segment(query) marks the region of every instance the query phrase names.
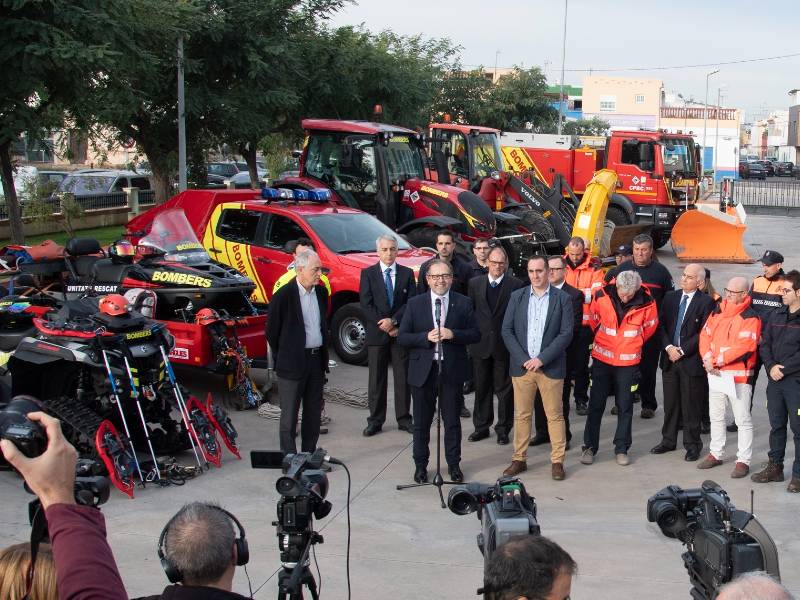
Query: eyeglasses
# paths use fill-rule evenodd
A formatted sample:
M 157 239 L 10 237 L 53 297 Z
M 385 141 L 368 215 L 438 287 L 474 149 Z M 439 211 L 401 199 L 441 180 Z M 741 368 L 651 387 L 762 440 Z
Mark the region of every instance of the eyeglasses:
M 454 276 L 451 274 L 427 274 L 427 278 L 434 280 L 445 280 L 450 279 Z
M 488 260 L 488 263 L 492 265 L 500 266 L 504 266 L 506 264 L 505 261 L 496 261 Z
M 794 288 L 779 288 L 779 290 L 777 290 L 783 294 L 785 294 L 796 291 Z
M 549 270 L 551 271 L 555 271 L 564 270 L 564 267 L 550 267 Z
M 725 287 L 724 292 L 729 295 L 744 294 L 748 292 L 746 290 L 742 291 L 732 290 L 726 288 Z

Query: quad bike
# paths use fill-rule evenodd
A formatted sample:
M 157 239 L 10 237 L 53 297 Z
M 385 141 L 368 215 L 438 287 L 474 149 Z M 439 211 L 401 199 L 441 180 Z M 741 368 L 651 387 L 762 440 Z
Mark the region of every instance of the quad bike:
M 43 409 L 61 419 L 65 434 L 82 455 L 100 458 L 107 468 L 112 484 L 132 498 L 136 477 L 142 482 L 162 479 L 160 456 L 176 453 L 191 448 L 201 470 L 211 463 L 220 466 L 222 441 L 237 457 L 236 432 L 226 414 L 208 398 L 205 403 L 192 396 L 186 398 L 186 391 L 177 383 L 168 354 L 174 340 L 164 326 L 130 309 L 124 296 L 113 294 L 102 298 L 89 297 L 67 301 L 32 319 L 37 334 L 22 339 L 7 364 L 11 377 L 11 396 L 25 394 L 40 399 Z
M 211 260 L 197 238 L 181 209 L 162 211 L 153 221 L 148 232 L 135 232 L 131 241 L 123 240 L 111 245 L 106 253 L 95 239 L 75 238 L 68 241 L 62 256 L 19 264 L 19 271 L 36 278 L 36 287 L 44 293 L 61 300 L 73 300 L 86 296 L 125 293 L 136 309 L 146 316 L 161 322 L 166 326 L 175 342 L 169 356 L 176 363 L 211 369 L 218 363 L 212 348 L 212 339 L 207 327 L 196 322 L 195 313 L 208 306 L 237 318 L 237 336 L 251 358 L 262 359 L 267 355 L 265 335 L 266 311 L 252 304 L 249 298 L 256 285 L 250 279 L 231 268 Z

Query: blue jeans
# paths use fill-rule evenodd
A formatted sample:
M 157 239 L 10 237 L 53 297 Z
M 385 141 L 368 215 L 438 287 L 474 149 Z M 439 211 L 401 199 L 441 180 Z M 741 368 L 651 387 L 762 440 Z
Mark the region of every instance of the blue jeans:
M 591 384 L 587 417 L 584 434 L 584 449 L 589 448 L 596 454 L 599 447 L 600 427 L 608 396 L 614 391 L 618 411 L 616 432 L 614 438 L 615 454 L 627 453 L 632 443 L 633 395 L 631 389 L 638 377 L 638 365 L 622 367 L 610 365 L 594 358 L 591 373 Z

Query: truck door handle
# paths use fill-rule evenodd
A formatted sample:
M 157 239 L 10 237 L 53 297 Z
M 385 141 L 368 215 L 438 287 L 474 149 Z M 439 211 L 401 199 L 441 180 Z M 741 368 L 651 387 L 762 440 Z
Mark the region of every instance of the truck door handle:
M 222 251 L 218 249 L 213 247 L 211 247 L 207 249 L 209 252 L 217 254 L 221 252 Z
M 267 264 L 271 264 L 273 261 L 271 259 L 263 257 L 256 257 L 256 259 L 255 260 L 260 263 Z

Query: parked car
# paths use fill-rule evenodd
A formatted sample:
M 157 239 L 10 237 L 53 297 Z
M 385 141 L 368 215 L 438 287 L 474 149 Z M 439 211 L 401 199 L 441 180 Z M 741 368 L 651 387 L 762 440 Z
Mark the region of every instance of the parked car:
M 763 166 L 766 172 L 767 176 L 775 176 L 775 171 L 774 166 L 772 161 L 767 159 L 756 161 Z
M 764 165 L 757 161 L 741 161 L 738 168 L 739 177 L 743 179 L 758 179 L 765 180 L 767 176 L 767 171 Z
M 774 162 L 774 168 L 775 176 L 783 176 L 792 177 L 794 173 L 794 164 L 791 162 Z
M 251 188 L 251 180 L 249 172 L 250 171 L 244 170 L 225 180 L 225 185 L 227 186 L 229 182 L 233 183 L 235 188 L 240 189 Z M 258 178 L 260 182 L 268 178 L 268 171 L 258 170 Z
M 124 188 L 133 187 L 143 190 L 153 189 L 149 178 L 133 171 L 117 170 L 94 170 L 78 171 L 66 177 L 58 187 L 57 192 L 65 192 L 73 194 L 84 209 L 106 208 L 115 205 L 122 205 L 115 199 L 110 199 L 102 196 L 123 192 Z
M 209 162 L 207 165 L 207 170 L 210 175 L 216 175 L 221 176 L 224 178 L 228 178 L 238 173 L 240 169 L 235 162 L 226 162 L 218 161 L 216 162 Z
M 264 162 L 260 161 L 256 161 L 256 166 L 260 179 L 268 176 L 268 170 Z M 248 172 L 248 166 L 246 162 L 235 162 L 240 172 Z

